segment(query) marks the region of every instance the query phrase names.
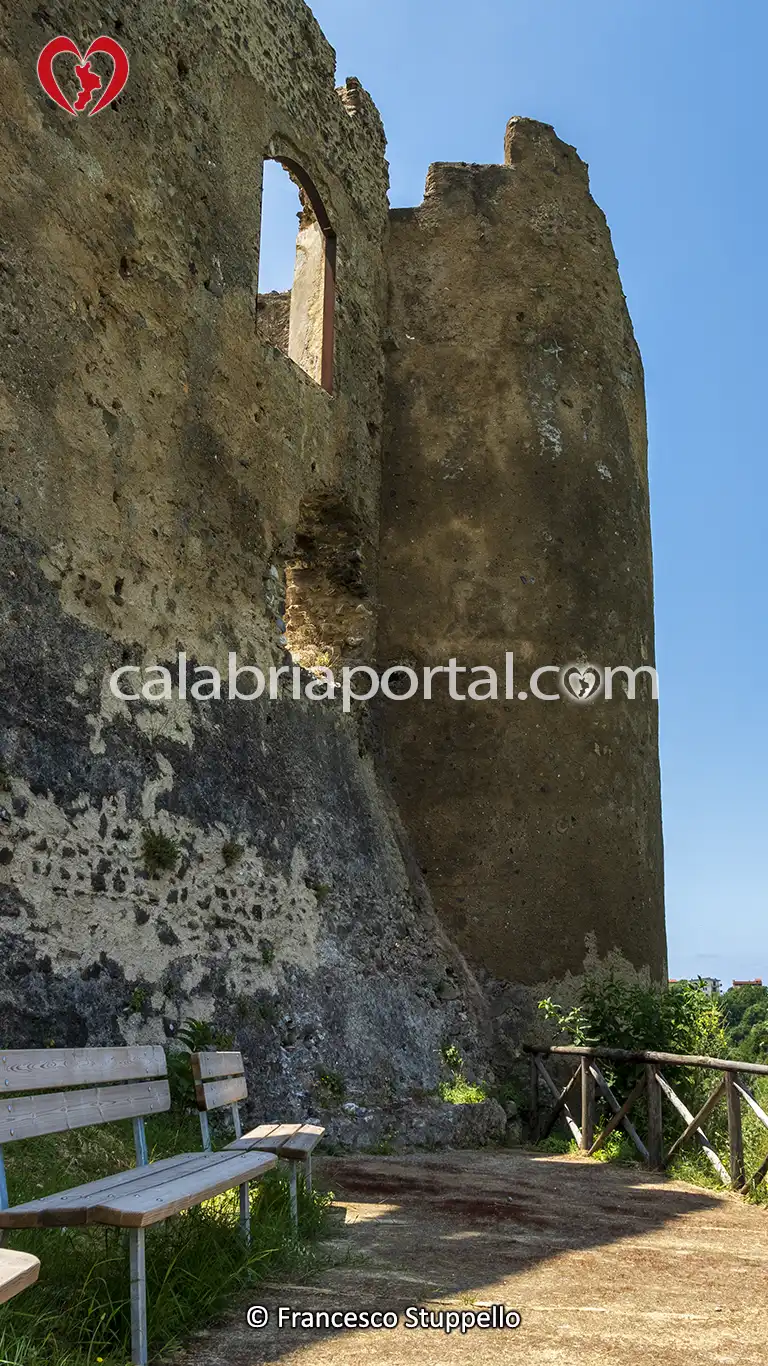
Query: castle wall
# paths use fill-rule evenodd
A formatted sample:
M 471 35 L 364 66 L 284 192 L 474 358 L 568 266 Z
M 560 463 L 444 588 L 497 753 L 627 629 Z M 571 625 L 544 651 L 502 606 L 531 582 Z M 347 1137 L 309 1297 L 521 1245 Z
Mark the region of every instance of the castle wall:
M 305 635 L 349 658 L 369 656 L 374 632 L 382 408 L 387 170 L 379 115 L 357 81 L 334 89 L 334 54 L 301 0 L 130 5 L 111 26 L 131 58 L 131 78 L 117 105 L 94 118 L 73 118 L 47 100 L 34 79 L 36 55 L 52 35 L 69 32 L 83 47 L 106 26 L 100 6 L 51 2 L 43 9 L 3 5 L 0 38 L 3 197 L 0 410 L 0 1034 L 5 1045 L 92 1044 L 173 1037 L 186 1017 L 211 1018 L 245 1050 L 262 1110 L 306 1114 L 322 1075 L 340 1076 L 348 1097 L 377 1101 L 436 1086 L 446 1039 L 481 1061 L 477 988 L 436 921 L 422 884 L 404 860 L 398 828 L 375 777 L 366 731 L 330 706 L 300 702 L 124 704 L 110 695 L 106 679 L 121 664 L 171 663 L 181 647 L 193 663 L 223 666 L 231 649 L 245 662 L 283 665 L 281 592 L 298 553 L 323 604 L 321 619 L 295 601 Z M 300 161 L 322 198 L 339 240 L 334 395 L 315 384 L 255 329 L 261 160 L 266 154 Z M 174 867 L 150 871 L 143 854 L 148 830 L 176 843 Z
M 380 663 L 492 665 L 504 683 L 506 651 L 514 651 L 519 691 L 534 668 L 586 660 L 605 666 L 653 664 L 654 644 L 643 373 L 604 216 L 590 197 L 586 166 L 547 126 L 529 120 L 513 120 L 508 128 L 505 166 L 434 165 L 419 209 L 393 211 L 389 266 L 391 301 L 382 523 Z M 622 695 L 586 706 L 533 700 L 455 702 L 435 682 L 435 701 L 387 704 L 380 713 L 396 798 L 443 922 L 471 961 L 492 978 L 535 984 L 580 971 L 589 934 L 601 953 L 617 948 L 636 966 L 663 975 L 665 960 L 657 717 L 645 680 L 634 702 Z M 558 695 L 550 674 L 540 687 Z

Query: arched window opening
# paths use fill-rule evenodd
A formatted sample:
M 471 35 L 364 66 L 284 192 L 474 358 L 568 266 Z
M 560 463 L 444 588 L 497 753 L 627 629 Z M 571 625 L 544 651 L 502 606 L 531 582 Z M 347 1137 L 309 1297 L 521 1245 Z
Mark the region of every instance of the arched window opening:
M 309 176 L 297 162 L 284 158 L 264 161 L 257 310 L 257 331 L 267 341 L 278 348 L 330 393 L 333 389 L 334 331 L 336 277 L 336 237 L 320 196 Z M 294 225 L 298 216 L 298 235 Z

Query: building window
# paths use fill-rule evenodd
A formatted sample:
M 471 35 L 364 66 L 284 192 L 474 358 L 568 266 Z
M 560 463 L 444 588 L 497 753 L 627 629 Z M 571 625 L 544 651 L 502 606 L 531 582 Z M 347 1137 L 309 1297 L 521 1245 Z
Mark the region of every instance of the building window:
M 296 161 L 285 158 L 265 160 L 263 176 L 257 312 L 257 333 L 277 347 L 329 393 L 333 392 L 334 333 L 336 278 L 336 236 L 322 200 L 310 177 Z M 298 235 L 294 223 L 298 216 Z

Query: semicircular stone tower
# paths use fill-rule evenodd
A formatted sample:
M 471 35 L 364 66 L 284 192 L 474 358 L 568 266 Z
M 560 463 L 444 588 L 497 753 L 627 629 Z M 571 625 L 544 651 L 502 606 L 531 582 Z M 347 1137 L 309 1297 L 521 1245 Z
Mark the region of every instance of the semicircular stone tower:
M 484 702 L 452 701 L 435 680 L 433 700 L 384 706 L 382 723 L 397 800 L 440 915 L 470 961 L 497 979 L 537 985 L 580 970 L 589 940 L 602 955 L 618 948 L 634 966 L 662 978 L 666 969 L 657 719 L 648 676 L 640 676 L 634 701 L 617 680 L 614 698 L 584 706 L 532 698 L 527 684 L 533 669 L 577 661 L 636 669 L 654 662 L 653 599 L 643 372 L 605 218 L 590 195 L 586 165 L 546 124 L 515 118 L 507 126 L 505 165 L 432 165 L 422 206 L 391 213 L 388 421 L 384 460 L 379 663 L 492 666 L 504 687 L 506 654 L 515 654 L 514 699 Z M 540 690 L 558 696 L 555 675 L 541 677 Z

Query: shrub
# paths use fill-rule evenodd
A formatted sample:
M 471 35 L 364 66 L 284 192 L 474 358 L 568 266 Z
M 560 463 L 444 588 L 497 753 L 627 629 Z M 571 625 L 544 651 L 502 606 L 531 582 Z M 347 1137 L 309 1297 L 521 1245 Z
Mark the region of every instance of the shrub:
M 550 998 L 540 1002 L 540 1008 L 569 1043 L 583 1046 L 616 1048 L 628 1051 L 655 1051 L 689 1055 L 698 1054 L 726 1057 L 727 1041 L 718 999 L 709 996 L 701 984 L 678 983 L 667 987 L 613 973 L 585 977 L 576 1006 L 567 1013 Z M 678 1095 L 695 1114 L 712 1088 L 711 1075 L 702 1069 L 675 1068 L 670 1080 Z M 623 1100 L 637 1080 L 637 1065 L 603 1061 L 599 1064 L 611 1087 Z M 631 1118 L 642 1134 L 646 1126 L 645 1096 L 637 1102 Z M 669 1143 L 679 1130 L 679 1119 L 665 1111 Z M 598 1098 L 598 1127 L 608 1118 Z M 710 1125 L 719 1128 L 720 1116 L 716 1114 L 710 1118 Z
M 440 1083 L 439 1094 L 442 1100 L 454 1104 L 477 1104 L 487 1100 L 487 1094 L 483 1086 L 468 1082 L 464 1076 L 456 1076 L 453 1081 Z
M 721 996 L 711 996 L 701 982 L 679 982 L 666 987 L 611 974 L 588 976 L 582 985 L 577 1004 L 568 1012 L 550 999 L 540 1002 L 540 1008 L 567 1042 L 578 1045 L 725 1058 L 746 1056 L 736 1051 L 739 1038 L 743 1049 L 754 1046 L 753 1031 L 762 1027 L 749 1012 L 762 1009 L 761 988 L 748 987 Z M 705 1068 L 671 1067 L 667 1077 L 680 1099 L 696 1114 L 720 1079 Z M 670 1175 L 723 1189 L 700 1149 L 691 1142 L 673 1159 Z M 768 1152 L 768 1134 L 754 1115 L 743 1106 L 744 1145 L 748 1172 L 755 1172 Z M 705 1123 L 708 1136 L 727 1166 L 728 1141 L 726 1107 L 721 1103 Z M 637 1077 L 636 1065 L 600 1063 L 610 1085 L 623 1099 L 629 1092 Z M 683 1120 L 664 1102 L 665 1144 L 670 1145 L 681 1131 Z M 629 1155 L 625 1140 L 615 1138 L 609 1142 L 605 1159 Z M 642 1134 L 646 1123 L 645 1100 L 641 1097 L 631 1118 Z M 760 1078 L 754 1089 L 763 1109 L 768 1098 L 768 1087 Z M 768 1201 L 765 1184 L 756 1198 Z M 598 1119 L 599 1128 L 607 1119 L 607 1110 Z
M 710 996 L 701 983 L 680 982 L 666 987 L 610 974 L 606 976 L 587 977 L 582 986 L 577 1006 L 567 1013 L 550 999 L 540 1002 L 540 1008 L 575 1045 L 612 1047 L 633 1051 L 651 1050 L 690 1055 L 727 1056 L 728 1043 L 725 1020 L 718 998 Z

